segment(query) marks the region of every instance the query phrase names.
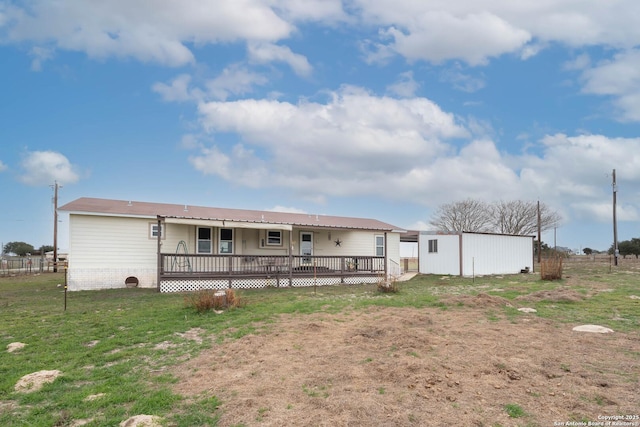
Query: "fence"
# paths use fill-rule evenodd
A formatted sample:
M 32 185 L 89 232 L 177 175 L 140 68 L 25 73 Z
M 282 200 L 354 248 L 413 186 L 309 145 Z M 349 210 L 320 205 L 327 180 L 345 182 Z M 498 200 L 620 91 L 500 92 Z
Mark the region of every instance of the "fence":
M 19 275 L 24 275 L 48 272 L 52 272 L 57 269 L 59 270 L 66 267 L 66 261 L 59 261 L 55 264 L 52 260 L 41 257 L 8 257 L 0 259 L 0 276 Z

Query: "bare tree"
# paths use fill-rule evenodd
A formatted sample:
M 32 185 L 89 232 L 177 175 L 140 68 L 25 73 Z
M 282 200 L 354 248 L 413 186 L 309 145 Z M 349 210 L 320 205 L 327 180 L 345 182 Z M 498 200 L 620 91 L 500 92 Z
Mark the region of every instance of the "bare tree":
M 430 221 L 430 224 L 440 231 L 458 232 L 462 231 L 471 232 L 485 232 L 490 230 L 491 226 L 491 219 L 489 206 L 485 203 L 481 201 L 470 199 L 447 204 L 440 206 Z
M 538 211 L 537 202 L 516 200 L 512 201 L 503 201 L 497 202 L 492 205 L 493 227 L 496 233 L 519 235 L 533 235 L 537 233 L 538 227 Z M 561 219 L 560 215 L 542 203 L 540 203 L 540 223 L 541 231 L 546 231 L 558 225 Z
M 471 199 L 452 203 L 440 206 L 430 221 L 430 224 L 439 230 L 444 231 L 492 232 L 504 234 L 521 235 L 535 235 L 538 227 L 538 211 L 537 202 L 533 202 L 517 200 L 513 201 L 502 201 L 491 204 Z M 561 219 L 560 214 L 541 203 L 540 207 L 541 231 L 546 231 L 558 225 Z

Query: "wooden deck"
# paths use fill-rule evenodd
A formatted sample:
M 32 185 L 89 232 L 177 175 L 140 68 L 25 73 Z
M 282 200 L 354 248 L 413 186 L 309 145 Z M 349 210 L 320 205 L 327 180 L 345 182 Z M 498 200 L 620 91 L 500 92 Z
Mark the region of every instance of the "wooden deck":
M 170 254 L 162 253 L 159 260 L 159 281 L 176 280 L 205 279 L 242 279 L 277 278 L 281 279 L 303 277 L 372 277 L 386 274 L 385 257 L 361 256 L 296 256 L 234 255 Z

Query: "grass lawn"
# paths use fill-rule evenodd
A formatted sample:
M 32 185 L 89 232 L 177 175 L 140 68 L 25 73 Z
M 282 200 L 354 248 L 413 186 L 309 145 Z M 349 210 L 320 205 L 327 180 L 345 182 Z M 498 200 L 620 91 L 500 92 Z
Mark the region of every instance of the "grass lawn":
M 246 306 L 219 313 L 209 312 L 201 314 L 185 304 L 184 294 L 159 294 L 154 290 L 132 289 L 68 292 L 65 311 L 64 275 L 60 273 L 0 278 L 0 426 L 71 426 L 74 420 L 88 420 L 86 426 L 115 426 L 135 414 L 151 414 L 161 416 L 167 426 L 216 425 L 220 401 L 214 396 L 196 400 L 175 394 L 170 387 L 177 379 L 164 372 L 166 368 L 196 356 L 211 345 L 211 341 L 193 339 L 187 332 L 197 330 L 201 336 L 215 337 L 215 342 L 234 340 L 250 333 L 259 334 L 270 327 L 283 313 L 342 313 L 372 306 L 433 307 L 443 310 L 464 310 L 464 305 L 446 302 L 453 296 L 486 294 L 513 300 L 523 295 L 548 292 L 568 291 L 586 298 L 563 301 L 543 299 L 528 304 L 537 310 L 536 315 L 562 323 L 600 324 L 624 332 L 640 332 L 640 303 L 631 296 L 640 296 L 640 263 L 628 262 L 612 270 L 604 263 L 566 263 L 564 280 L 552 282 L 539 280 L 538 274 L 469 278 L 430 276 L 418 276 L 410 281 L 401 283 L 399 293 L 378 293 L 375 285 L 359 285 L 249 290 L 239 292 Z M 59 370 L 63 375 L 37 392 L 17 393 L 13 388 L 22 376 L 42 370 Z M 503 307 L 492 310 L 490 316 L 506 318 L 523 315 L 513 308 Z M 11 353 L 5 350 L 14 341 L 26 344 L 24 348 Z

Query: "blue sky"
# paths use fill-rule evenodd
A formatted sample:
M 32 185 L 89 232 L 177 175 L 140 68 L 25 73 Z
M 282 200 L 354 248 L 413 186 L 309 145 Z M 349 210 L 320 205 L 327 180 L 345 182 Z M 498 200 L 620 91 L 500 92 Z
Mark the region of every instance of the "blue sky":
M 276 0 L 90 1 L 0 1 L 0 185 L 2 189 L 0 241 L 25 241 L 36 246 L 53 243 L 52 183 L 60 182 L 59 205 L 83 196 L 210 206 L 299 212 L 376 218 L 407 229 L 426 229 L 431 215 L 440 205 L 464 199 L 541 201 L 561 213 L 563 220 L 555 235 L 557 244 L 578 250 L 585 247 L 606 250 L 613 240 L 611 171 L 616 168 L 618 187 L 618 239 L 639 238 L 640 190 L 640 3 L 635 0 L 530 1 L 458 0 L 419 2 L 411 0 Z M 68 218 L 60 216 L 59 247 L 65 248 Z M 553 244 L 554 232 L 546 232 L 543 241 Z

